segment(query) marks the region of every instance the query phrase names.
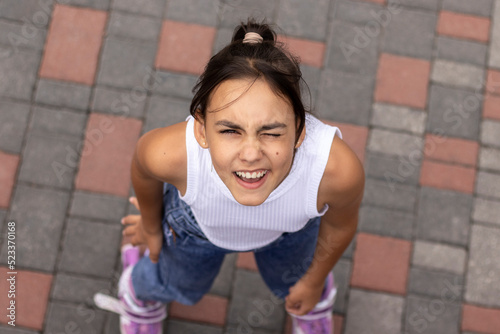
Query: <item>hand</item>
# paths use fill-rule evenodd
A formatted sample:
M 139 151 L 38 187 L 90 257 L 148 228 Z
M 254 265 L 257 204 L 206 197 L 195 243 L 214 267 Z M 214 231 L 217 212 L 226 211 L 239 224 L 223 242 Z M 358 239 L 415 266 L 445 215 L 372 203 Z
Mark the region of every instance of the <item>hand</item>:
M 162 246 L 163 240 L 163 235 L 160 223 L 159 225 L 159 230 L 152 232 L 145 231 L 141 215 L 129 215 L 121 219 L 121 222 L 125 227 L 122 233 L 123 234 L 125 243 L 130 243 L 135 246 L 147 246 L 149 249 L 149 257 L 153 263 L 157 263 Z M 136 197 L 132 197 L 128 200 L 140 211 L 139 205 Z
M 289 295 L 285 299 L 285 306 L 288 313 L 299 316 L 304 315 L 311 311 L 316 305 L 320 300 L 324 287 L 323 285 L 317 286 L 309 285 L 304 279 L 300 279 L 295 285 L 291 287 L 289 291 Z

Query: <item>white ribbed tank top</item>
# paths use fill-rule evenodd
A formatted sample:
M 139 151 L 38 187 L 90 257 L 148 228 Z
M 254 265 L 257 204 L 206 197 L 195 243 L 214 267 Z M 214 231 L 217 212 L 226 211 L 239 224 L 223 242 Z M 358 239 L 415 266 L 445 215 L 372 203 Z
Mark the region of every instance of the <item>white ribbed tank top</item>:
M 319 185 L 327 163 L 333 138 L 337 134 L 342 139 L 341 131 L 336 127 L 326 125 L 311 115 L 306 114 L 306 135 L 302 145 L 298 148 L 289 174 L 260 206 L 245 206 L 238 203 L 212 167 L 211 157 L 208 149 L 203 149 L 196 140 L 194 134 L 194 119 L 189 116 L 186 131 L 187 167 L 187 187 L 185 195 L 179 197 L 189 205 L 201 229 L 209 240 L 217 246 L 227 249 L 238 251 L 247 251 L 262 247 L 279 238 L 282 233 L 298 231 L 305 226 L 309 219 L 324 215 L 329 206 L 325 206 L 319 213 L 317 209 L 317 198 Z

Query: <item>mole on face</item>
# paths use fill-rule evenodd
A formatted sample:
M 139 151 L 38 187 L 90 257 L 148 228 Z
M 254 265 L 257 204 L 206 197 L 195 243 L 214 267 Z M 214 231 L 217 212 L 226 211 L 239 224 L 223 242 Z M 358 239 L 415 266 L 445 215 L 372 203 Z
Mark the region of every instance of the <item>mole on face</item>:
M 276 152 L 276 155 L 279 155 L 279 152 Z

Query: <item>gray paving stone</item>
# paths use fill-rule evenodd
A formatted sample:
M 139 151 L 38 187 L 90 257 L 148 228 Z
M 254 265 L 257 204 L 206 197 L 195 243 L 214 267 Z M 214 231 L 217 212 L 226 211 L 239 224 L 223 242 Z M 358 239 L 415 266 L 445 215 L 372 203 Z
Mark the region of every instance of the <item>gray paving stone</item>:
M 488 48 L 485 44 L 476 42 L 439 36 L 436 40 L 436 54 L 437 58 L 472 64 L 480 66 L 484 66 L 486 63 L 486 57 Z
M 287 34 L 299 37 L 321 41 L 325 40 L 330 1 L 326 0 L 319 0 L 315 1 L 309 0 L 285 0 L 280 2 L 277 22 L 278 26 L 285 30 Z
M 217 16 L 219 9 L 220 11 L 221 4 L 219 0 L 172 0 L 167 3 L 166 14 L 167 19 L 180 21 L 210 26 L 217 26 Z
M 25 131 L 28 125 L 28 121 L 30 110 L 30 106 L 27 104 L 15 102 L 9 102 L 4 100 L 0 100 L 0 148 L 1 150 L 13 153 L 20 153 Z
M 431 74 L 431 80 L 435 82 L 447 85 L 481 90 L 484 82 L 485 72 L 483 68 L 473 65 L 446 60 L 437 59 L 434 62 Z
M 429 297 L 435 297 L 440 298 L 444 296 L 448 302 L 460 302 L 465 288 L 464 276 L 451 273 L 429 270 L 422 268 L 415 267 L 410 269 L 409 282 L 409 293 L 423 295 Z
M 162 71 L 158 71 L 156 74 L 158 84 L 154 87 L 153 92 L 173 97 L 177 97 L 186 99 L 191 100 L 194 95 L 192 91 L 199 77 L 193 75 L 182 73 L 168 72 Z
M 433 334 L 453 333 L 460 334 L 460 324 L 461 304 L 446 302 L 440 298 L 433 298 L 435 299 L 413 296 L 409 296 L 407 300 L 406 316 L 405 329 L 405 333 L 412 334 L 418 333 Z
M 331 7 L 331 17 L 338 20 L 345 21 L 361 25 L 373 25 L 372 21 L 384 27 L 392 18 L 392 14 L 385 8 L 377 4 L 364 2 L 341 0 L 335 2 Z M 335 34 L 335 29 L 333 31 Z
M 62 109 L 56 109 L 36 106 L 34 109 L 30 124 L 30 134 L 36 133 L 37 134 L 43 134 L 55 137 L 61 137 L 59 136 L 69 137 L 72 139 L 79 139 L 83 135 L 86 125 L 87 115 Z
M 334 121 L 357 124 L 358 125 L 367 126 L 369 122 L 374 84 L 374 78 L 363 75 L 357 75 L 353 73 L 346 73 L 325 69 L 322 74 L 320 89 L 318 100 L 318 115 L 322 118 Z
M 373 128 L 370 133 L 369 139 L 367 147 L 370 151 L 384 154 L 404 156 L 406 157 L 415 152 L 422 152 L 424 142 L 422 137 L 408 134 Z
M 482 147 L 480 150 L 479 159 L 479 167 L 482 169 L 488 169 L 496 171 L 500 171 L 500 149 L 486 147 Z
M 222 0 L 217 9 L 217 18 L 220 26 L 227 28 L 233 29 L 242 22 L 246 22 L 249 17 L 254 18 L 258 23 L 264 19 L 268 22 L 275 22 L 275 16 L 276 8 L 278 4 L 278 0 Z M 280 25 L 281 29 L 285 27 Z
M 382 50 L 386 52 L 412 57 L 430 59 L 432 56 L 435 28 L 437 19 L 437 15 L 433 13 L 404 9 L 396 15 L 393 15 L 392 19 L 387 25 L 386 31 L 383 37 L 382 46 Z
M 492 7 L 494 7 L 492 17 L 491 31 L 490 36 L 491 36 L 490 41 L 489 65 L 491 67 L 500 68 L 500 4 L 497 0 Z
M 182 321 L 176 320 L 167 320 L 166 333 L 172 333 L 195 334 L 223 334 L 223 328 L 214 326 L 199 324 Z
M 88 108 L 91 90 L 91 86 L 53 80 L 41 79 L 39 82 L 35 97 L 35 101 L 40 104 L 44 104 L 81 110 L 85 110 Z
M 363 202 L 363 204 L 384 207 L 384 208 L 398 210 L 408 212 L 413 212 L 417 195 L 417 191 L 415 186 L 393 183 L 386 181 L 376 180 L 368 178 L 366 181 Z
M 373 110 L 370 124 L 379 127 L 405 131 L 419 135 L 424 134 L 427 115 L 423 110 L 412 109 L 408 107 L 379 103 L 375 103 L 373 106 Z
M 236 325 L 243 330 L 264 329 L 272 331 L 281 331 L 285 319 L 284 302 L 273 295 L 260 276 L 259 273 L 242 270 L 236 270 L 234 285 L 234 289 L 232 295 L 233 297 L 230 302 L 227 323 L 230 325 Z
M 117 314 L 108 312 L 106 322 L 104 326 L 104 334 L 121 334 L 120 329 L 120 324 L 119 315 Z M 164 321 L 164 326 L 162 327 L 166 328 L 165 323 Z
M 227 45 L 231 42 L 233 34 L 234 27 L 230 28 L 219 28 L 216 33 L 213 49 L 212 54 L 215 54 L 221 50 Z
M 159 18 L 155 18 L 114 11 L 110 15 L 107 31 L 108 35 L 117 37 L 156 41 L 157 41 L 161 27 L 161 21 Z
M 72 188 L 78 162 L 77 158 L 72 156 L 79 152 L 79 148 L 80 140 L 69 137 L 56 136 L 49 134 L 37 133 L 33 133 L 28 136 L 25 149 L 23 154 L 19 177 L 19 181 L 31 182 L 40 185 L 51 186 L 59 188 L 68 189 Z M 46 149 L 50 146 L 50 150 Z
M 16 249 L 16 266 L 49 272 L 53 272 L 59 247 L 59 242 L 66 212 L 69 201 L 69 193 L 64 191 L 31 187 L 23 185 L 17 185 L 11 201 L 11 210 L 8 219 L 16 222 L 16 237 L 19 242 Z M 5 244 L 4 242 L 2 249 L 1 263 L 5 263 L 7 258 Z
M 390 295 L 353 289 L 352 288 L 349 298 L 349 304 L 346 319 L 345 330 L 344 334 L 377 333 L 392 334 L 401 333 L 402 326 L 401 321 L 404 304 L 404 299 L 399 296 Z
M 414 243 L 414 247 L 412 261 L 412 265 L 424 267 L 431 269 L 441 270 L 446 271 L 460 275 L 464 275 L 465 269 L 466 253 L 465 248 L 419 240 Z
M 485 119 L 482 123 L 481 128 L 481 135 L 480 139 L 482 144 L 484 145 L 488 145 L 496 147 L 500 147 L 500 140 L 498 137 L 498 133 L 500 133 L 500 121 L 486 120 Z
M 468 242 L 468 237 L 470 225 L 469 220 L 471 213 L 473 200 L 472 195 L 463 193 L 426 187 L 422 187 L 420 192 L 417 217 L 416 234 L 417 238 L 422 239 L 459 245 L 466 246 Z
M 0 73 L 3 73 L 0 77 L 0 96 L 10 97 L 25 100 L 29 100 L 34 86 L 41 54 L 35 51 L 18 50 L 16 53 L 9 57 L 0 58 Z
M 334 267 L 333 271 L 335 278 L 335 283 L 337 287 L 337 292 L 334 307 L 334 312 L 344 314 L 347 310 L 347 295 L 349 290 L 349 286 L 351 274 L 352 262 L 348 260 L 344 259 L 340 259 Z
M 112 10 L 119 10 L 136 14 L 140 14 L 152 16 L 157 17 L 162 17 L 164 12 L 165 0 L 158 0 L 140 1 L 140 2 L 133 0 L 112 0 Z
M 397 12 L 401 7 L 406 7 L 422 9 L 436 11 L 440 8 L 440 0 L 421 0 L 417 1 L 413 0 L 388 0 L 388 4 L 393 7 L 393 12 Z
M 442 6 L 443 10 L 447 10 L 469 14 L 476 15 L 486 16 L 490 16 L 492 12 L 492 8 L 493 6 L 494 0 L 477 0 L 472 3 L 466 0 L 443 0 Z
M 36 27 L 32 25 L 27 26 L 27 23 L 16 22 L 3 20 L 0 19 L 0 44 L 3 44 L 9 52 L 5 53 L 5 56 L 11 55 L 19 48 L 26 48 L 41 51 L 44 45 L 46 33 L 46 29 Z M 2 58 L 2 54 L 0 51 L 0 58 Z
M 415 220 L 414 214 L 374 207 L 364 206 L 360 210 L 359 222 L 358 229 L 361 231 L 386 236 L 411 240 L 412 236 L 413 225 Z
M 235 265 L 237 257 L 236 253 L 226 255 L 221 267 L 220 271 L 215 280 L 211 288 L 209 293 L 217 295 L 228 298 L 230 296 L 232 288 L 233 277 L 235 269 Z
M 30 330 L 13 327 L 9 325 L 0 325 L 0 332 L 3 334 L 39 334 L 42 332 L 38 331 Z
M 496 174 L 483 171 L 479 171 L 477 175 L 476 184 L 476 193 L 480 195 L 491 197 L 500 198 L 500 174 Z
M 159 127 L 163 127 L 184 121 L 189 114 L 189 109 L 190 101 L 182 99 L 168 97 L 152 96 L 149 105 L 146 118 L 144 131 L 146 132 Z
M 114 225 L 95 222 L 91 222 L 87 220 L 70 218 L 68 220 L 63 243 L 63 248 L 58 267 L 58 269 L 66 272 L 92 275 L 105 278 L 111 278 L 113 275 L 121 238 L 121 226 L 118 222 Z
M 317 97 L 319 88 L 319 84 L 321 73 L 321 69 L 311 66 L 305 64 L 301 64 L 300 67 L 302 74 L 303 79 L 301 93 L 302 91 L 302 99 L 306 109 L 312 111 L 316 110 L 317 105 Z M 307 84 L 308 90 L 306 87 Z
M 255 328 L 254 330 L 252 327 L 251 331 L 249 330 L 245 327 L 240 327 L 237 325 L 228 325 L 225 330 L 223 334 L 239 334 L 243 333 L 262 334 L 282 334 L 282 332 L 280 331 L 272 331 L 264 329 Z
M 443 87 L 435 84 L 431 84 L 429 102 L 429 111 L 427 127 L 428 132 L 440 133 L 447 136 L 453 137 L 457 137 L 474 140 L 478 140 L 479 130 L 479 126 L 482 104 L 481 97 L 476 96 L 476 94 L 472 92 L 456 88 Z
M 55 283 L 51 293 L 51 298 L 54 300 L 85 304 L 89 305 L 93 305 L 93 296 L 98 292 L 110 295 L 111 293 L 111 283 L 109 280 L 105 280 L 83 277 L 58 272 L 55 278 Z
M 332 25 L 333 32 L 328 43 L 328 53 L 327 66 L 333 70 L 358 74 L 365 75 L 375 76 L 378 65 L 378 40 L 376 35 L 371 35 L 369 28 L 335 20 Z
M 466 282 L 467 282 L 465 297 L 467 302 L 480 304 L 498 308 L 500 305 L 500 286 L 498 283 L 498 277 L 500 277 L 500 262 L 496 260 L 494 254 L 499 254 L 500 250 L 500 228 L 474 225 L 471 232 L 470 251 L 467 276 Z
M 57 2 L 63 3 L 67 5 L 79 6 L 92 8 L 100 10 L 108 10 L 109 8 L 110 0 L 60 0 Z
M 107 85 L 120 88 L 131 88 L 144 89 L 144 82 L 148 82 L 150 75 L 150 70 L 153 65 L 156 54 L 157 43 L 150 41 L 142 41 L 136 40 L 132 41 L 112 38 L 107 38 L 104 43 L 99 74 L 97 80 L 98 84 Z
M 48 309 L 45 326 L 45 333 L 67 333 L 68 329 L 74 333 L 100 333 L 103 329 L 105 317 L 105 311 L 88 308 L 81 304 L 79 305 L 73 305 L 65 303 L 49 302 Z
M 112 223 L 116 225 L 125 214 L 126 208 L 128 201 L 126 198 L 105 194 L 94 193 L 76 190 L 74 193 L 69 213 L 71 216 L 75 216 L 114 222 Z
M 39 12 L 50 12 L 52 6 L 45 1 L 19 0 L 14 1 L 4 0 L 0 0 L 0 17 L 9 19 L 22 21 L 24 18 L 28 19 L 32 19 L 35 14 Z M 41 5 L 44 4 L 44 6 Z
M 476 222 L 481 222 L 493 224 L 500 226 L 500 202 L 486 199 L 477 197 L 474 200 L 474 204 L 473 208 L 472 219 Z
M 101 86 L 96 86 L 94 92 L 91 104 L 91 109 L 101 113 L 112 114 L 117 116 L 128 117 L 142 118 L 144 114 L 144 111 L 147 99 L 147 88 L 137 86 L 135 89 L 119 89 Z

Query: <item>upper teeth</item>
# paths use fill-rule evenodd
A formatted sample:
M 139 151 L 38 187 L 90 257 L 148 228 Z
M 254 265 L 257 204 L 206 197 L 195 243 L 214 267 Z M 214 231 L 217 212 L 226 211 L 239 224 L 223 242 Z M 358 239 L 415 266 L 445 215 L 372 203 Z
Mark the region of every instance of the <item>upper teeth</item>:
M 252 172 L 254 173 L 246 172 L 236 172 L 237 175 L 241 177 L 248 178 L 246 179 L 255 178 L 260 178 L 264 176 L 267 172 L 267 169 L 266 171 L 260 172 Z

